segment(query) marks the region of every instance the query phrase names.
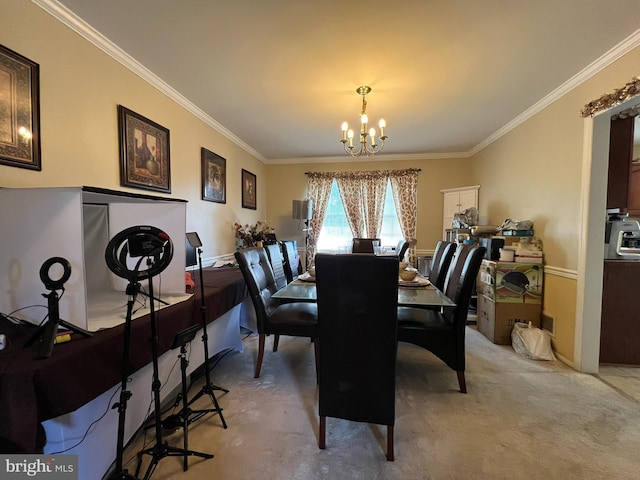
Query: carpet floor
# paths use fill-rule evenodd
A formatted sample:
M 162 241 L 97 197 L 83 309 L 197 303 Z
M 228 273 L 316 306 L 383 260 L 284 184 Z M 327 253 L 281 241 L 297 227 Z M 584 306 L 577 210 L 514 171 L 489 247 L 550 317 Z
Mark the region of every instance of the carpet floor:
M 367 479 L 606 479 L 610 480 L 640 478 L 640 404 L 636 398 L 597 376 L 577 372 L 560 362 L 533 361 L 517 355 L 510 346 L 494 345 L 472 327 L 467 328 L 467 395 L 459 393 L 456 375 L 429 352 L 408 344 L 399 344 L 397 365 L 395 462 L 385 461 L 386 427 L 327 418 L 327 449 L 318 449 L 317 389 L 312 345 L 309 340 L 282 336 L 278 352 L 272 352 L 268 341 L 260 379 L 252 378 L 258 338 L 250 335 L 244 339 L 244 353 L 233 351 L 222 356 L 212 373 L 212 382 L 230 390 L 216 394 L 229 428 L 223 429 L 219 416 L 211 413 L 188 427 L 189 449 L 215 455 L 211 460 L 188 456 L 188 472 L 183 472 L 182 457 L 160 457 L 150 477 L 156 480 L 171 479 Z M 126 469 L 135 472 L 138 452 L 155 444 L 154 429 L 140 430 L 125 451 Z M 182 449 L 183 431 L 164 432 L 165 442 Z M 212 401 L 205 395 L 192 408 L 212 408 Z M 143 477 L 153 456 L 143 455 L 139 479 Z M 202 377 L 191 386 L 190 395 L 201 389 Z

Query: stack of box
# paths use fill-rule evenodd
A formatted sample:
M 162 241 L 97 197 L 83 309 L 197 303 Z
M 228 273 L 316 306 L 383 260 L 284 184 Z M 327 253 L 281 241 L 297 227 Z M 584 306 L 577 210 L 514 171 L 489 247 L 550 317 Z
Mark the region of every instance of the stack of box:
M 542 251 L 522 249 L 523 248 L 517 248 L 515 252 L 515 263 L 539 264 L 539 265 L 543 263 L 543 253 Z
M 511 344 L 511 330 L 516 322 L 531 322 L 534 326 L 539 327 L 542 307 L 543 269 L 542 265 L 533 263 L 513 262 L 506 262 L 483 260 L 477 279 L 476 286 L 478 297 L 478 313 L 477 326 L 479 331 L 496 344 Z

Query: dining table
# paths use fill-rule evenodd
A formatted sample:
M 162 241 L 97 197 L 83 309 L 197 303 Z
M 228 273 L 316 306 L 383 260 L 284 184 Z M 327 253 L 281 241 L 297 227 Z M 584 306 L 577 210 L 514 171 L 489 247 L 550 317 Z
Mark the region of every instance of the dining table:
M 419 275 L 414 282 L 403 282 L 399 277 L 398 300 L 398 306 L 407 306 L 421 308 L 452 308 L 456 306 L 454 302 L 426 279 Z M 286 301 L 305 302 L 317 302 L 316 284 L 313 278 L 306 271 L 295 280 L 273 294 L 272 298 Z

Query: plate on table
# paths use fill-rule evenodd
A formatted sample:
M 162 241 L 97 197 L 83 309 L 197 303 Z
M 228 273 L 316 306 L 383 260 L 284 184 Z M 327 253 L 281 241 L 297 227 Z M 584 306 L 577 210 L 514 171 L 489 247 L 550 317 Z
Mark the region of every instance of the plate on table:
M 314 282 L 316 281 L 316 277 L 309 274 L 309 272 L 304 272 L 304 273 L 298 276 L 298 279 L 305 282 Z
M 414 280 L 408 281 L 403 280 L 399 278 L 398 283 L 399 286 L 406 287 L 425 287 L 429 285 L 430 285 L 430 281 L 426 278 L 419 276 L 415 276 Z

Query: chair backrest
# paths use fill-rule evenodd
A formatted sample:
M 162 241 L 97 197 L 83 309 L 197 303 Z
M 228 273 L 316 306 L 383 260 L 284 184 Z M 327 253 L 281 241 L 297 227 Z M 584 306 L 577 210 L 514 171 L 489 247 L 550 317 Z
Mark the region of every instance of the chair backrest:
M 287 282 L 289 283 L 296 279 L 300 272 L 300 257 L 297 250 L 297 242 L 294 240 L 286 240 L 282 242 L 282 251 L 284 259 L 284 266 Z
M 284 260 L 282 254 L 280 245 L 276 244 L 269 244 L 265 246 L 266 253 L 272 268 L 277 289 L 281 289 L 288 284 L 284 268 Z
M 456 249 L 456 243 L 444 241 L 439 241 L 435 249 L 431 264 L 431 267 L 429 277 L 430 282 L 439 289 L 443 290 L 447 273 Z
M 357 255 L 339 255 L 317 254 L 315 258 L 319 337 L 319 415 L 378 424 L 393 425 L 395 416 L 395 370 L 397 339 L 397 318 L 398 262 L 397 257 L 380 257 Z
M 256 313 L 258 333 L 263 333 L 269 314 L 280 304 L 277 300 L 272 298 L 272 294 L 277 291 L 273 272 L 264 248 L 249 248 L 234 252 L 234 256 L 240 268 L 248 288 Z
M 404 240 L 400 240 L 396 248 L 396 254 L 397 252 L 398 259 L 400 262 L 404 261 L 404 258 L 407 251 L 410 245 L 410 243 L 403 239 Z
M 374 254 L 374 249 L 373 242 L 376 241 L 378 242 L 378 245 L 380 245 L 380 238 L 353 238 L 352 253 L 369 253 Z
M 279 243 L 278 242 L 275 233 L 268 233 L 264 235 L 264 239 L 263 241 L 265 245 L 270 245 Z
M 486 251 L 485 247 L 480 247 L 472 245 L 460 244 L 457 248 L 448 270 L 443 293 L 457 304 L 453 310 L 453 318 L 451 318 L 456 326 L 460 325 L 463 330 L 466 322 L 469 304 L 475 281 L 481 265 L 482 260 Z

